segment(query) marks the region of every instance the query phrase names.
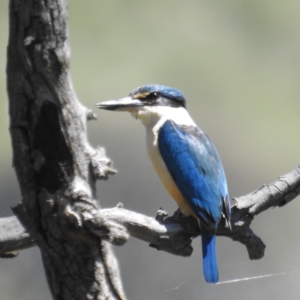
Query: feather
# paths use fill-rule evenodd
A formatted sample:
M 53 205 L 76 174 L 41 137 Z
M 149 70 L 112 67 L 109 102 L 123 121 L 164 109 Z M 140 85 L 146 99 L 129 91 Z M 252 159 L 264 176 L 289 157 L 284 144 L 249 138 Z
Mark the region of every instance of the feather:
M 180 191 L 188 204 L 201 223 L 202 237 L 203 263 L 203 271 L 206 282 L 218 282 L 218 273 L 216 257 L 216 238 L 215 234 L 222 215 L 229 219 L 230 215 L 230 205 L 226 180 L 221 161 L 217 152 L 214 146 L 207 135 L 197 127 L 185 126 L 178 126 L 172 120 L 167 120 L 160 129 L 158 137 L 158 144 L 159 150 L 168 170 Z

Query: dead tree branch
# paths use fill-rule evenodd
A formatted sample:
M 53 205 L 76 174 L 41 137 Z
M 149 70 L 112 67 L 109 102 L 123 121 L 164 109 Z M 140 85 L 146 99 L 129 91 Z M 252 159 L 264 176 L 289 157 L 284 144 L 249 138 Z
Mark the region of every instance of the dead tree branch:
M 118 245 L 122 244 L 131 236 L 147 242 L 156 249 L 165 251 L 175 255 L 186 256 L 190 256 L 193 250 L 191 243 L 193 238 L 200 234 L 197 222 L 192 218 L 168 218 L 166 212 L 159 210 L 156 218 L 145 216 L 141 214 L 124 209 L 121 204 L 115 208 L 107 209 L 103 209 L 99 211 L 101 215 L 110 229 L 110 234 L 106 237 L 111 242 Z M 228 237 L 245 245 L 250 259 L 258 259 L 262 258 L 264 254 L 265 246 L 259 237 L 254 234 L 250 227 L 255 215 L 260 213 L 269 208 L 277 206 L 281 207 L 297 197 L 300 193 L 300 165 L 296 169 L 281 177 L 276 181 L 270 184 L 266 185 L 250 194 L 235 199 L 236 204 L 232 206 L 232 228 L 230 229 L 226 226 L 225 221 L 221 223 L 218 229 L 218 235 Z M 11 236 L 15 236 L 15 245 L 12 241 L 7 247 L 5 239 L 0 240 L 0 254 L 18 251 L 20 246 L 27 247 L 33 246 L 31 241 L 30 243 L 29 235 L 25 233 L 17 219 L 9 218 L 12 232 Z M 101 236 L 101 229 L 95 226 L 92 230 L 96 236 L 100 230 L 99 236 Z M 3 231 L 1 224 L 5 224 L 4 219 L 0 224 L 0 237 Z M 19 239 L 17 236 L 14 232 L 18 233 Z

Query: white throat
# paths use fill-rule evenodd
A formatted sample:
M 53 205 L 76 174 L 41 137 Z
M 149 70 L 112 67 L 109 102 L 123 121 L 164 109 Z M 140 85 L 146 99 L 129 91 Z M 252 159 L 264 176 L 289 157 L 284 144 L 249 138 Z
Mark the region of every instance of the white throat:
M 160 123 L 161 127 L 166 120 L 173 120 L 176 124 L 181 125 L 192 126 L 196 126 L 196 125 L 189 115 L 186 109 L 182 107 L 155 106 L 147 106 L 135 109 L 131 111 L 132 116 L 137 119 L 141 120 L 146 128 L 152 128 Z
M 151 152 L 155 150 L 156 152 L 158 138 L 158 134 L 160 129 L 164 124 L 168 120 L 172 120 L 175 124 L 179 125 L 192 126 L 196 126 L 196 125 L 190 116 L 185 108 L 181 107 L 154 106 L 147 106 L 130 111 L 133 117 L 140 120 L 144 125 L 146 129 L 146 141 L 148 150 L 148 154 L 152 157 Z

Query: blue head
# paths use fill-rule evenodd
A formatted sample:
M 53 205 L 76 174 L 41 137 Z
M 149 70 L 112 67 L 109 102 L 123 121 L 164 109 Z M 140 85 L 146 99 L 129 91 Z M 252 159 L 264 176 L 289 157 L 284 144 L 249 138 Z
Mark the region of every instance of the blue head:
M 165 106 L 176 107 L 181 106 L 185 108 L 186 106 L 186 100 L 182 92 L 177 89 L 156 84 L 148 84 L 150 85 L 145 85 L 137 88 L 132 91 L 129 96 L 134 99 L 138 99 L 142 101 L 147 105 L 151 106 L 155 105 L 160 106 Z
M 186 108 L 186 100 L 183 94 L 179 90 L 161 85 L 155 84 L 148 84 L 135 89 L 130 93 L 128 97 L 117 100 L 113 100 L 100 103 L 96 104 L 97 107 L 101 109 L 112 110 L 129 110 L 134 108 L 138 108 L 148 106 L 156 106 L 179 107 Z

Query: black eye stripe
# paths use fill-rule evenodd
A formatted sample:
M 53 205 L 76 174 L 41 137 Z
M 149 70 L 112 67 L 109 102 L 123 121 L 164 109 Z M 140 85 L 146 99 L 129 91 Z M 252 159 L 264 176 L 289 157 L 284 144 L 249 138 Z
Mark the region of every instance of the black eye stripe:
M 179 90 L 172 88 L 160 85 L 154 84 L 147 85 L 141 86 L 132 91 L 129 96 L 133 99 L 137 99 L 144 103 L 142 105 L 157 105 L 172 106 L 176 107 L 181 106 L 185 108 L 186 106 L 186 100 L 183 94 Z
M 158 99 L 160 95 L 158 94 L 160 93 L 155 92 L 151 92 L 153 93 L 150 93 L 146 95 L 145 96 L 145 97 L 139 99 L 142 101 L 152 101 Z
M 159 106 L 182 107 L 186 108 L 186 101 L 183 94 L 178 90 L 162 86 L 156 85 L 147 85 L 138 88 L 132 91 L 129 95 L 132 99 L 137 99 L 141 101 L 143 106 Z
M 173 99 L 167 98 L 169 97 L 164 97 L 164 96 L 157 92 L 152 92 L 150 93 L 140 94 L 138 98 L 140 100 L 145 104 L 143 105 L 152 106 L 161 106 L 178 107 L 182 106 L 184 107 L 183 103 L 182 103 L 175 98 Z

